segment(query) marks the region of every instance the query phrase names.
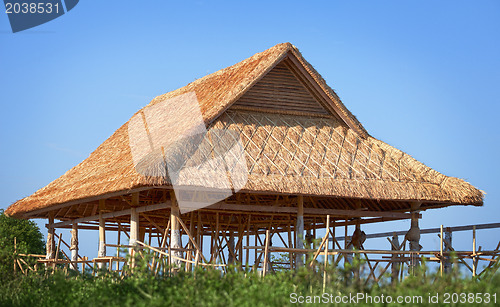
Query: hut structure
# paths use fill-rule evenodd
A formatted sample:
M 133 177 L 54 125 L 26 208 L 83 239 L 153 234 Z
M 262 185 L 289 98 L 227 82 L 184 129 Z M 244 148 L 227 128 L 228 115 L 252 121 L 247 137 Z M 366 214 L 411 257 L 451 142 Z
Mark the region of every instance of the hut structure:
M 411 227 L 406 236 L 412 250 L 419 250 L 419 220 L 422 211 L 456 205 L 482 206 L 484 193 L 463 180 L 441 174 L 401 151 L 371 136 L 345 106 L 316 70 L 306 61 L 296 47 L 289 43 L 282 43 L 236 64 L 206 76 L 176 90 L 157 97 L 137 113 L 83 161 L 49 184 L 31 195 L 12 204 L 6 211 L 7 215 L 19 218 L 42 218 L 48 220 L 47 260 L 53 259 L 56 253 L 54 233 L 57 228 L 72 228 L 71 257 L 75 263 L 82 259 L 78 254 L 78 229 L 99 229 L 99 253 L 96 261 L 108 261 L 111 242 L 106 241 L 106 232 L 117 231 L 129 237 L 129 247 L 146 246 L 169 256 L 173 263 L 180 261 L 204 265 L 233 263 L 259 266 L 268 255 L 257 251 L 256 246 L 269 245 L 269 235 L 265 241 L 258 235 L 267 233 L 274 234 L 290 252 L 290 268 L 302 265 L 301 251 L 307 249 L 308 239 L 317 229 L 335 227 L 357 225 L 346 247 L 359 247 L 363 240 L 362 224 L 409 219 Z

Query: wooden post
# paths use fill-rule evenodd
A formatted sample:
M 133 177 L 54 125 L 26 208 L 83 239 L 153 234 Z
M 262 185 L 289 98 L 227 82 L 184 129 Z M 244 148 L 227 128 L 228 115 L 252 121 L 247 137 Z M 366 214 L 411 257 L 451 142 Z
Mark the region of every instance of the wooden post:
M 347 250 L 348 248 L 348 240 L 350 240 L 350 238 L 348 236 L 348 221 L 346 217 L 345 221 L 344 230 L 344 249 Z M 350 264 L 352 261 L 352 254 L 348 254 L 344 253 L 344 269 L 348 268 L 347 267 L 347 264 Z
M 452 248 L 452 234 L 451 230 L 448 226 L 445 230 L 444 239 L 445 251 L 447 252 L 451 252 Z M 444 271 L 446 274 L 451 273 L 452 268 L 452 264 L 450 260 L 451 258 L 448 254 L 446 257 L 445 255 Z
M 326 239 L 325 243 L 324 262 L 324 266 L 323 285 L 323 293 L 324 293 L 326 285 L 327 277 L 328 256 L 329 235 L 330 227 L 330 215 L 327 215 L 326 224 Z
M 197 232 L 195 235 L 194 230 L 194 214 L 192 211 L 190 214 L 190 219 L 189 232 L 192 237 L 197 241 Z M 190 261 L 193 259 L 193 255 L 192 251 L 189 251 L 187 254 L 187 260 L 191 260 Z M 186 265 L 186 272 L 190 271 L 192 268 L 192 266 L 190 262 L 187 262 Z M 193 245 L 191 241 L 189 239 L 188 241 L 188 249 L 193 249 Z
M 399 271 L 400 270 L 399 255 L 393 254 L 391 258 L 392 262 L 392 266 L 391 268 L 392 272 L 391 277 L 391 281 L 393 284 L 397 282 L 398 281 Z M 399 251 L 400 249 L 399 239 L 395 232 L 393 235 L 391 243 L 391 250 L 395 251 Z
M 443 275 L 444 267 L 443 250 L 443 225 L 441 225 L 440 228 L 440 273 L 441 277 Z
M 78 270 L 78 266 L 76 261 L 78 261 L 78 254 L 79 250 L 78 243 L 79 245 L 78 238 L 78 223 L 74 222 L 73 222 L 72 226 L 71 235 L 71 239 L 70 246 L 71 254 L 72 268 L 77 271 Z
M 332 249 L 336 249 L 335 243 L 336 241 L 336 221 L 334 218 L 332 228 Z M 335 260 L 335 255 L 332 255 L 331 257 L 332 263 L 336 263 Z
M 251 214 L 248 215 L 247 232 L 246 240 L 247 244 L 247 247 L 250 246 L 250 232 L 251 218 Z M 246 260 L 245 258 L 246 264 L 246 270 L 249 270 L 249 263 L 250 249 L 247 249 L 246 252 Z
M 477 266 L 476 249 L 476 227 L 474 224 L 473 229 L 473 249 L 472 253 L 473 265 L 473 269 L 472 273 L 474 277 L 477 275 Z
M 288 236 L 288 246 L 289 248 L 293 248 L 293 242 L 291 230 L 291 225 L 289 224 L 287 228 Z M 288 256 L 289 254 L 290 269 L 293 269 L 293 253 L 291 252 L 289 252 Z M 291 222 L 291 217 L 289 217 L 289 222 Z
M 81 263 L 81 269 L 83 275 L 85 271 L 85 267 L 86 263 L 84 262 Z M 87 257 L 85 256 L 81 259 L 84 261 L 88 260 L 87 259 Z
M 268 266 L 269 259 L 269 244 L 270 236 L 269 229 L 267 229 L 266 232 L 265 245 L 264 254 L 264 258 L 262 276 L 264 277 L 266 274 Z
M 234 232 L 232 231 L 230 231 L 228 243 L 228 264 L 229 264 L 233 265 L 235 261 L 235 247 L 234 236 Z
M 419 202 L 413 202 L 411 205 L 411 226 L 409 231 L 407 232 L 406 237 L 409 243 L 410 251 L 417 252 L 421 250 L 421 247 L 419 243 L 420 239 L 420 230 L 418 220 L 419 219 L 418 214 L 418 210 L 422 204 Z M 416 268 L 419 264 L 419 255 L 413 252 L 410 256 L 410 260 L 409 273 L 413 274 Z
M 176 249 L 182 248 L 182 244 L 181 239 L 179 223 L 178 219 L 180 219 L 180 212 L 178 204 L 175 195 L 174 191 L 170 191 L 171 201 L 171 227 L 170 248 L 174 250 L 172 250 L 172 254 L 174 257 L 183 258 L 182 252 Z M 175 268 L 180 268 L 181 264 L 181 261 L 177 259 L 173 259 L 172 264 Z
M 362 244 L 363 244 L 366 237 L 364 233 L 361 230 L 360 222 L 360 218 L 356 218 L 355 226 L 355 230 L 351 239 L 352 247 L 352 248 L 357 250 L 361 250 Z M 360 253 L 355 253 L 354 258 L 355 256 L 356 262 L 356 266 L 354 269 L 354 275 L 355 279 L 359 284 L 360 280 Z M 355 210 L 359 211 L 362 207 L 361 200 L 357 199 L 355 203 Z M 362 237 L 365 236 L 364 238 Z
M 298 199 L 298 206 L 297 217 L 295 233 L 296 235 L 296 248 L 299 249 L 303 249 L 304 247 L 304 209 L 303 204 L 304 206 L 303 196 L 299 194 Z M 297 253 L 296 256 L 296 267 L 297 269 L 303 266 L 304 265 L 302 255 L 301 253 Z
M 135 265 L 135 253 L 137 246 L 137 241 L 139 234 L 139 215 L 137 212 L 135 207 L 131 207 L 130 226 L 130 233 L 129 244 L 132 248 L 129 248 L 129 252 L 131 259 L 130 267 L 131 265 L 132 269 Z
M 101 258 L 106 256 L 106 247 L 105 242 L 106 244 L 105 233 L 105 220 L 103 217 L 104 210 L 105 206 L 105 199 L 100 199 L 99 202 L 99 241 L 98 258 Z M 98 268 L 101 269 L 107 265 L 99 260 L 98 264 Z
M 315 248 L 311 246 L 312 244 L 312 240 L 313 236 L 311 233 L 311 229 L 310 228 L 306 229 L 305 230 L 304 247 L 304 248 L 308 249 Z M 305 262 L 308 263 L 309 263 L 310 259 L 309 254 L 305 254 Z
M 17 256 L 17 239 L 18 238 L 14 237 L 14 267 L 13 265 L 14 273 L 18 272 L 17 271 L 17 262 L 16 264 Z
M 47 260 L 52 259 L 54 259 L 55 255 L 55 253 L 54 231 L 55 231 L 53 227 L 54 221 L 54 214 L 53 212 L 49 212 L 48 217 L 48 224 L 47 226 L 48 230 L 47 234 L 46 253 L 46 258 Z M 46 263 L 46 267 L 48 266 Z
M 121 229 L 119 228 L 118 230 L 117 239 L 116 256 L 117 258 L 120 257 L 120 253 L 121 237 Z M 119 270 L 120 262 L 118 259 L 116 262 L 116 271 L 118 271 Z

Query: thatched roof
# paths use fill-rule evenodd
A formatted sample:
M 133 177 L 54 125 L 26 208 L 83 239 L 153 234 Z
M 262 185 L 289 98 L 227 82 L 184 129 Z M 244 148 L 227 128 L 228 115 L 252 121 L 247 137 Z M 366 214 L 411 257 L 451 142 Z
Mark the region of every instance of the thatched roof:
M 239 63 L 206 76 L 176 90 L 157 97 L 135 115 L 141 115 L 145 110 L 167 99 L 194 92 L 198 101 L 204 123 L 208 129 L 229 129 L 240 136 L 246 156 L 248 171 L 248 180 L 241 191 L 274 194 L 278 193 L 301 194 L 321 197 L 354 198 L 376 200 L 433 202 L 449 205 L 482 205 L 483 193 L 463 180 L 443 175 L 391 146 L 370 136 L 311 65 L 307 62 L 293 45 L 286 43 L 274 46 Z M 149 176 L 138 172 L 131 151 L 129 135 L 129 121 L 122 126 L 85 160 L 45 187 L 11 205 L 6 211 L 8 215 L 21 217 L 33 211 L 63 204 L 77 204 L 133 189 L 171 185 L 166 176 Z M 170 109 L 169 113 L 160 115 L 189 125 L 190 115 Z

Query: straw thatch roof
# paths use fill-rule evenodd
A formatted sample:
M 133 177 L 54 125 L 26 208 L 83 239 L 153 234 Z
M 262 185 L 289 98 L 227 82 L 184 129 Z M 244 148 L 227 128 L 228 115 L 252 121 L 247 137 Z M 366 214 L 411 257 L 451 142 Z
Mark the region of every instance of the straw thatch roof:
M 157 97 L 135 115 L 141 115 L 144 111 L 167 99 L 194 92 L 199 103 L 202 119 L 207 128 L 234 131 L 241 139 L 247 164 L 248 179 L 241 192 L 265 194 L 285 193 L 310 195 L 322 198 L 355 198 L 373 201 L 419 201 L 444 205 L 482 205 L 483 193 L 463 180 L 443 175 L 391 146 L 370 136 L 311 65 L 307 62 L 293 45 L 286 43 L 274 46 L 239 63 L 199 79 L 179 89 Z M 167 176 L 153 176 L 138 172 L 132 156 L 129 135 L 130 120 L 121 127 L 85 160 L 45 187 L 11 205 L 6 211 L 8 215 L 21 217 L 27 214 L 54 206 L 82 204 L 140 188 L 145 189 L 171 185 Z M 170 108 L 167 114 L 156 114 L 189 126 L 190 115 Z M 157 167 L 158 159 L 152 159 L 146 167 Z M 378 207 L 389 211 L 393 207 Z M 200 178 L 196 184 L 203 185 Z M 40 217 L 44 214 L 30 215 Z

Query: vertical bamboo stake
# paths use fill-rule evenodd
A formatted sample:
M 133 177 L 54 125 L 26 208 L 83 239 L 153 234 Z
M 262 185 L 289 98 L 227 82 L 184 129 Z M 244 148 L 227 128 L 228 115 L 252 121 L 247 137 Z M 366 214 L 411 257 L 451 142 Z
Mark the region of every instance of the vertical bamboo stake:
M 118 259 L 120 255 L 120 247 L 119 247 L 121 244 L 121 230 L 119 227 L 117 236 L 117 242 L 116 255 L 117 259 L 116 266 L 116 270 L 119 271 L 119 267 L 120 263 L 119 259 Z
M 16 262 L 17 256 L 16 258 L 17 252 L 17 239 L 18 238 L 14 237 L 14 265 L 13 270 L 14 268 L 14 273 L 18 272 L 17 271 L 17 266 Z
M 72 237 L 71 238 L 70 247 L 71 253 L 71 257 L 72 265 L 73 269 L 77 271 L 78 267 L 76 262 L 78 259 L 78 253 L 79 249 L 78 244 L 79 244 L 78 239 L 78 223 L 77 223 L 73 221 L 71 233 Z
M 326 226 L 326 239 L 325 243 L 324 262 L 324 266 L 323 285 L 323 294 L 325 290 L 327 276 L 328 256 L 329 235 L 330 225 L 330 215 L 327 215 Z
M 201 215 L 199 211 L 197 215 L 198 217 L 197 233 L 198 235 L 199 245 L 201 253 L 203 253 L 203 245 L 204 233 L 204 229 L 201 220 Z
M 105 205 L 105 199 L 100 199 L 99 202 L 99 242 L 98 257 L 101 258 L 106 256 L 105 235 L 105 220 L 103 217 L 103 213 Z M 101 269 L 105 266 L 105 263 L 99 261 L 98 264 L 98 268 Z
M 54 213 L 49 211 L 48 216 L 48 224 L 47 226 L 48 230 L 47 234 L 46 253 L 46 258 L 47 260 L 52 259 L 54 259 L 55 242 L 54 241 L 54 226 L 53 228 L 54 220 Z M 48 265 L 48 263 L 46 263 L 46 268 Z
M 130 266 L 132 269 L 135 265 L 135 250 L 137 246 L 137 241 L 139 234 L 139 215 L 137 212 L 135 207 L 131 207 L 130 229 L 130 235 L 129 244 L 131 247 L 129 248 L 129 252 L 131 259 Z
M 348 242 L 348 221 L 349 220 L 345 219 L 344 234 L 344 249 L 347 250 Z M 344 269 L 346 268 L 346 264 L 350 263 L 349 262 L 349 254 L 344 253 L 343 255 L 344 259 Z
M 180 210 L 173 190 L 170 194 L 172 203 L 171 210 L 171 225 L 170 242 L 170 246 L 171 250 L 173 249 L 172 254 L 174 257 L 183 258 L 182 252 L 177 249 L 182 248 L 182 244 L 179 223 L 178 219 L 180 219 Z M 181 267 L 181 261 L 178 259 L 172 259 L 171 264 L 175 266 L 177 269 Z
M 476 275 L 477 266 L 476 253 L 476 227 L 474 224 L 473 229 L 473 255 L 472 253 L 473 259 L 473 273 L 472 271 L 474 278 Z
M 391 275 L 391 283 L 395 284 L 398 280 L 399 273 L 400 267 L 400 259 L 399 255 L 395 254 L 393 254 L 391 258 L 392 262 Z M 391 250 L 396 251 L 400 251 L 400 246 L 398 237 L 394 231 L 393 233 L 392 240 L 390 241 L 391 245 Z
M 255 240 L 254 246 L 257 247 L 258 241 L 258 227 L 257 229 L 254 225 L 254 242 Z M 254 251 L 254 268 L 257 264 L 257 248 L 255 248 Z
M 195 237 L 197 237 L 193 235 L 194 233 L 194 214 L 192 211 L 190 214 L 190 222 L 189 229 L 190 235 Z M 188 251 L 187 258 L 188 260 L 192 260 L 193 258 L 192 251 Z M 190 271 L 191 269 L 191 263 L 187 262 L 186 263 L 186 272 Z M 188 249 L 192 249 L 193 247 L 192 241 L 188 240 Z
M 441 277 L 443 274 L 444 265 L 443 252 L 443 225 L 441 225 L 440 228 L 440 262 L 440 271 Z
M 445 252 L 450 252 L 452 247 L 452 234 L 451 230 L 448 226 L 444 231 L 444 239 L 443 244 L 444 242 L 444 248 Z M 445 256 L 444 268 L 444 272 L 446 273 L 450 273 L 451 271 L 452 265 L 450 261 L 450 255 Z
M 291 225 L 289 224 L 287 228 L 288 234 L 288 246 L 290 249 L 293 248 L 293 242 L 291 230 Z M 291 252 L 289 252 L 289 255 L 290 269 L 293 269 L 293 253 Z M 291 222 L 291 218 L 289 216 L 289 222 Z
M 300 195 L 298 197 L 298 204 L 297 219 L 295 233 L 296 231 L 296 248 L 299 249 L 303 249 L 304 247 L 304 243 L 303 239 L 304 233 L 304 210 L 303 206 L 304 202 L 303 197 L 304 196 Z M 297 269 L 302 266 L 303 266 L 302 255 L 301 253 L 297 253 L 296 258 L 296 267 Z
M 217 211 L 216 216 L 216 229 L 212 236 L 212 244 L 211 242 L 212 248 L 212 256 L 211 258 L 213 263 L 217 263 L 218 251 L 218 247 L 219 227 L 219 214 Z
M 269 229 L 267 229 L 266 232 L 265 247 L 264 252 L 264 256 L 263 269 L 262 276 L 265 277 L 267 270 L 268 262 L 269 244 L 270 235 L 269 233 Z
M 56 251 L 55 256 L 55 260 L 53 265 L 54 269 L 57 262 L 59 254 L 60 249 L 60 245 L 62 238 L 62 233 L 60 233 L 58 240 L 57 248 Z
M 247 240 L 247 247 L 250 246 L 250 232 L 251 214 L 248 215 L 247 233 L 246 242 Z M 248 248 L 246 251 L 246 270 L 250 269 L 249 268 L 249 259 L 250 251 Z

